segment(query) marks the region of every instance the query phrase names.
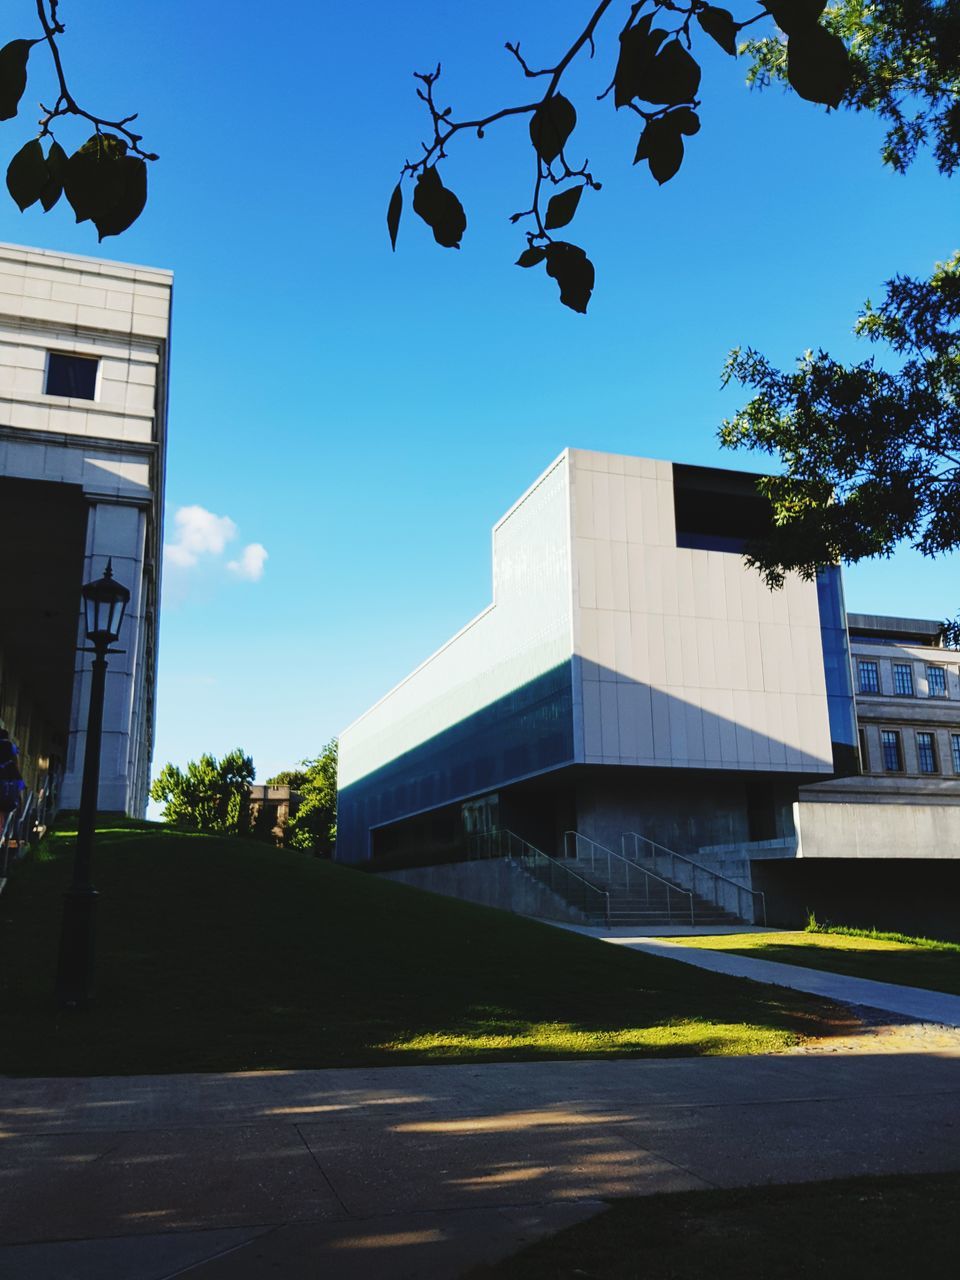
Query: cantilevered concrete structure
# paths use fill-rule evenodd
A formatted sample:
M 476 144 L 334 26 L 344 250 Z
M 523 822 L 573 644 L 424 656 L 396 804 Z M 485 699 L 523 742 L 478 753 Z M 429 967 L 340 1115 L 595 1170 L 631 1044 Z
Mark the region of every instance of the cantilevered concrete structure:
M 493 601 L 489 607 L 344 732 L 340 740 L 340 798 L 337 858 L 354 862 L 397 850 L 451 846 L 467 832 L 508 827 L 550 855 L 562 852 L 562 832 L 571 829 L 615 849 L 622 831 L 637 831 L 686 855 L 706 846 L 789 837 L 800 786 L 858 769 L 853 689 L 839 571 L 826 572 L 814 583 L 791 577 L 782 591 L 772 593 L 742 559 L 744 544 L 770 520 L 753 475 L 568 449 L 528 489 L 493 530 Z

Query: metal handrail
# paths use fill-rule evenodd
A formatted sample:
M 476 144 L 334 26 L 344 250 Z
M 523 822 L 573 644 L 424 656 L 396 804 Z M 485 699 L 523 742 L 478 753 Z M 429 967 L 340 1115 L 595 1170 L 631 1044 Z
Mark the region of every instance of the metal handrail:
M 468 838 L 468 851 L 472 857 L 504 857 L 517 862 L 527 871 L 543 883 L 570 905 L 590 916 L 600 916 L 605 922 L 609 922 L 609 894 L 555 859 L 550 857 L 508 829 L 498 828 L 485 832 L 472 833 Z
M 635 832 L 623 832 L 620 837 L 622 854 L 629 859 L 626 849 L 628 840 L 632 840 L 636 860 L 641 857 L 638 845 L 641 841 L 656 851 L 652 856 L 656 867 L 656 858 L 662 854 L 671 858 L 671 874 L 674 874 L 678 862 L 691 868 L 690 878 L 693 891 L 697 892 L 696 878 L 698 873 L 709 878 L 712 888 L 712 900 L 719 909 L 724 909 L 718 890 L 720 884 L 730 885 L 737 893 L 737 914 L 743 917 L 748 913 L 757 924 L 756 911 L 758 899 L 762 924 L 766 925 L 765 894 L 761 891 L 751 889 L 685 855 L 681 855 L 661 844 Z M 742 909 L 742 894 L 749 895 L 751 911 L 746 914 Z M 636 865 L 641 865 L 637 860 Z
M 643 884 L 648 910 L 650 906 L 650 880 L 655 881 L 666 889 L 668 918 L 673 922 L 674 912 L 671 894 L 680 894 L 688 899 L 686 912 L 689 916 L 691 925 L 695 924 L 694 896 L 692 892 L 667 880 L 630 859 L 573 830 L 564 832 L 565 853 L 577 861 L 581 861 L 581 845 L 587 846 L 591 869 L 595 871 L 597 862 L 606 861 L 608 883 L 612 885 L 616 878 L 614 871 L 616 864 L 623 864 L 625 885 L 629 895 L 631 886 L 631 869 L 644 877 Z M 569 853 L 572 840 L 573 854 Z
M 18 808 L 10 811 L 6 816 L 0 834 L 0 888 L 6 882 L 10 852 L 9 842 L 13 838 L 18 825 L 19 817 L 19 803 Z

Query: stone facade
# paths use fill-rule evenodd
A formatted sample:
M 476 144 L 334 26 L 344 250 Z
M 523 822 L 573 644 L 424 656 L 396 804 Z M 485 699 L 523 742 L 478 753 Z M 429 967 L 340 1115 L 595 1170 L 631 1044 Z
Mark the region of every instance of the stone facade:
M 0 639 L 0 713 L 22 745 L 27 769 L 37 769 L 44 759 L 63 768 L 61 805 L 74 808 L 79 800 L 90 677 L 90 656 L 76 651 L 83 638 L 80 585 L 101 575 L 110 556 L 116 578 L 132 591 L 119 647 L 126 651 L 110 659 L 107 679 L 100 798 L 102 809 L 140 815 L 145 811 L 152 754 L 160 581 L 172 275 L 166 271 L 0 244 L 0 469 L 8 561 L 17 567 L 13 583 L 7 573 Z

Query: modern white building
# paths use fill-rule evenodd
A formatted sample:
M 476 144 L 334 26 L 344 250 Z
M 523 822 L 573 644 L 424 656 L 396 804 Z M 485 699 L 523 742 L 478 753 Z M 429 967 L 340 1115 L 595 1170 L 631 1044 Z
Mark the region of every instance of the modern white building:
M 108 660 L 100 799 L 102 809 L 137 815 L 145 811 L 153 740 L 172 277 L 167 271 L 0 244 L 0 515 L 5 573 L 0 608 L 0 720 L 20 746 L 28 786 L 62 769 L 61 807 L 75 807 L 79 801 L 91 656 L 77 651 L 83 637 L 80 590 L 82 583 L 101 576 L 110 557 L 115 577 L 132 591 L 120 645 L 125 652 Z
M 446 861 L 480 832 L 510 832 L 569 868 L 570 831 L 586 838 L 576 849 L 644 850 L 648 867 L 688 888 L 705 879 L 685 858 L 766 894 L 771 919 L 799 923 L 807 907 L 837 919 L 947 931 L 960 894 L 960 653 L 942 648 L 938 623 L 851 615 L 848 627 L 839 568 L 771 591 L 742 558 L 745 544 L 769 526 L 770 513 L 750 474 L 568 449 L 529 488 L 493 530 L 492 604 L 341 734 L 337 859 L 398 865 Z M 480 873 L 398 871 L 413 882 L 478 895 Z M 713 899 L 750 918 L 759 900 L 728 886 Z M 511 904 L 490 894 L 492 867 L 481 900 Z M 673 865 L 657 845 L 682 856 Z
M 415 843 L 444 844 L 479 823 L 510 828 L 549 854 L 560 852 L 563 832 L 572 828 L 606 846 L 617 846 L 620 831 L 635 830 L 684 854 L 702 847 L 789 835 L 799 786 L 857 767 L 854 707 L 839 572 L 828 572 L 816 584 L 791 577 L 781 592 L 770 592 L 739 553 L 768 516 L 750 475 L 569 449 L 544 472 L 495 527 L 493 534 L 493 604 L 341 735 L 337 858 L 357 861 Z

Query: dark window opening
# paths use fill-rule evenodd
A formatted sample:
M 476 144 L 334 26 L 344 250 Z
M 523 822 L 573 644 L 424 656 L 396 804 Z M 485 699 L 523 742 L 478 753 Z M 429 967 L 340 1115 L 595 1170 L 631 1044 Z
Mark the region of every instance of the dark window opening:
M 934 774 L 939 772 L 934 735 L 932 732 L 917 732 L 917 744 L 919 767 L 921 773 Z
M 859 730 L 859 738 L 861 761 L 861 772 L 865 773 L 869 771 L 869 758 L 865 730 L 861 727 Z
M 903 762 L 899 732 L 883 730 L 881 734 L 881 738 L 884 769 L 889 772 L 903 772 Z
M 98 363 L 98 359 L 57 352 L 48 352 L 45 394 L 63 396 L 93 400 L 95 396 Z
M 877 662 L 870 660 L 858 660 L 859 689 L 860 693 L 875 694 L 880 693 L 879 670 Z
M 951 735 L 952 759 L 954 772 L 960 774 L 960 734 L 955 733 Z
M 756 482 L 759 477 L 737 472 L 722 472 L 707 468 L 673 464 L 673 480 L 677 547 L 730 552 L 742 554 L 749 544 L 767 538 L 773 528 L 771 503 L 757 491 Z

